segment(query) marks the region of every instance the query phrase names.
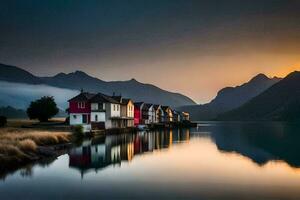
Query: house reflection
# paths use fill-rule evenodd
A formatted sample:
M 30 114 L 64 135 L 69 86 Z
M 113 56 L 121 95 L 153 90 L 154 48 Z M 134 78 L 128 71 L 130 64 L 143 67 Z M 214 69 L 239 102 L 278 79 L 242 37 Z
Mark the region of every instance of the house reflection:
M 113 165 L 121 165 L 121 162 L 126 161 L 130 161 L 137 155 L 141 155 L 146 152 L 152 152 L 160 149 L 169 148 L 173 144 L 188 141 L 190 137 L 190 129 L 175 129 L 173 130 L 165 130 L 146 132 L 141 132 L 133 134 L 109 135 L 105 137 L 99 138 L 94 138 L 91 140 L 84 141 L 81 146 L 71 149 L 69 153 L 69 166 L 72 168 L 78 169 L 82 175 L 90 170 L 95 170 L 96 172 L 108 166 Z

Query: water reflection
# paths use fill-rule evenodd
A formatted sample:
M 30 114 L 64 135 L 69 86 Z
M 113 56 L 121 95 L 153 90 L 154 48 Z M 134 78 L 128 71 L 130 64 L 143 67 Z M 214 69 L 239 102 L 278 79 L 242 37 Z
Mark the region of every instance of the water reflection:
M 156 150 L 168 148 L 173 144 L 184 142 L 189 140 L 190 136 L 190 129 L 176 129 L 172 130 L 164 130 L 149 132 L 140 132 L 136 134 L 111 135 L 104 137 L 100 137 L 89 140 L 83 141 L 82 146 L 71 149 L 69 153 L 69 166 L 79 170 L 82 176 L 91 169 L 96 171 L 104 168 L 110 165 L 121 165 L 122 161 L 130 161 L 136 156 L 148 152 L 152 152 Z
M 186 130 L 176 130 L 156 132 L 143 132 L 135 134 L 115 135 L 95 138 L 85 141 L 77 147 L 71 149 L 69 153 L 61 156 L 55 160 L 51 160 L 43 165 L 32 165 L 8 176 L 5 181 L 0 182 L 0 199 L 152 199 L 287 199 L 300 199 L 299 140 L 299 128 L 297 124 L 274 123 L 213 123 L 201 125 L 196 129 Z
M 224 123 L 210 124 L 210 126 L 200 126 L 199 130 L 210 133 L 210 136 L 217 146 L 220 151 L 227 152 L 235 152 L 240 154 L 249 158 L 258 165 L 263 165 L 273 160 L 281 160 L 293 167 L 300 167 L 300 158 L 299 154 L 300 150 L 300 128 L 299 124 L 276 122 L 252 123 Z

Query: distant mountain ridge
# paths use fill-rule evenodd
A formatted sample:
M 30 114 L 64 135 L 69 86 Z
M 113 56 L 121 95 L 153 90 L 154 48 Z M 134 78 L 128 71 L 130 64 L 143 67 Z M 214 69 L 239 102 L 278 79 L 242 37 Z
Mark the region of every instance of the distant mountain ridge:
M 276 120 L 289 121 L 300 120 L 300 71 L 296 71 L 291 73 L 279 82 L 275 84 L 262 93 L 255 97 L 245 104 L 238 108 L 223 114 L 219 115 L 217 119 L 222 120 Z
M 0 107 L 0 116 L 4 116 L 8 118 L 27 118 L 27 115 L 25 111 L 21 109 L 17 109 L 10 106 L 5 106 L 7 107 Z
M 274 84 L 282 79 L 277 77 L 272 78 L 268 78 L 265 74 L 258 74 L 249 81 L 239 86 L 233 87 L 227 87 L 222 89 L 218 92 L 216 97 L 209 103 L 201 105 L 184 106 L 179 108 L 180 110 L 190 112 L 192 120 L 209 120 L 214 119 L 218 115 L 222 113 L 236 108 L 242 105 L 254 97 L 258 95 L 267 89 Z
M 2 64 L 0 64 L 0 81 L 14 82 L 18 83 L 35 84 L 43 84 L 51 86 L 70 89 L 75 90 L 83 90 L 91 92 L 99 92 L 104 93 L 110 95 L 114 92 L 116 95 L 122 94 L 124 97 L 131 98 L 136 101 L 143 101 L 157 104 L 168 105 L 172 107 L 176 107 L 186 105 L 194 105 L 196 104 L 193 100 L 188 97 L 181 94 L 177 93 L 170 92 L 159 88 L 153 85 L 141 83 L 133 79 L 126 81 L 113 81 L 107 82 L 91 76 L 81 71 L 77 71 L 72 73 L 64 74 L 66 73 L 60 73 L 52 77 L 38 77 L 20 68 L 13 66 Z
M 10 82 L 20 83 L 35 84 L 41 84 L 42 82 L 43 81 L 39 78 L 28 72 L 22 69 L 15 66 L 11 66 L 3 64 L 0 63 L 0 80 Z

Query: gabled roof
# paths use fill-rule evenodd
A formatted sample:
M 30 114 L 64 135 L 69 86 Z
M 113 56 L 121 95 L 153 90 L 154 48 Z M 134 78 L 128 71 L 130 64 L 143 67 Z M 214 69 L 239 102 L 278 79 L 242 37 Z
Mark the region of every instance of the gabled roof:
M 122 96 L 113 96 L 110 98 L 112 98 L 120 103 L 122 103 Z
M 95 95 L 89 100 L 93 103 L 104 103 L 106 102 L 118 104 L 119 102 L 113 98 L 104 94 L 100 93 L 99 93 Z
M 164 110 L 162 111 L 166 111 L 168 109 L 172 109 L 168 106 L 162 106 L 160 107 Z
M 153 105 L 154 109 L 157 110 L 160 106 L 161 105 Z
M 95 94 L 86 92 L 83 92 L 78 95 L 74 97 L 67 101 L 87 101 L 91 99 L 91 98 L 95 96 Z
M 180 116 L 185 117 L 189 116 L 189 113 L 185 112 L 180 112 Z
M 122 104 L 126 105 L 131 101 L 133 101 L 131 99 L 123 98 L 122 99 Z
M 143 105 L 147 107 L 146 108 L 150 109 L 151 105 L 152 107 L 153 105 L 154 104 L 146 103 Z
M 134 105 L 135 107 L 139 108 L 145 103 L 143 102 L 135 102 Z
M 145 104 L 147 103 L 143 104 L 142 110 L 149 110 L 150 107 L 149 106 L 153 105 L 151 104 Z
M 176 110 L 172 110 L 173 114 L 179 115 L 180 113 L 177 111 Z

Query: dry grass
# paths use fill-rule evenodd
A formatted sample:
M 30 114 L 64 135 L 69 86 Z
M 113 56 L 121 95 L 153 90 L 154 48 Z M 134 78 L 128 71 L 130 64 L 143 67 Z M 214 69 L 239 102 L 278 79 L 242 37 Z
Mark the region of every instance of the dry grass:
M 23 151 L 26 152 L 35 152 L 37 148 L 37 146 L 35 142 L 33 140 L 29 139 L 27 139 L 20 141 L 18 144 L 18 148 Z
M 7 127 L 8 128 L 0 128 L 0 163 L 19 163 L 23 161 L 30 160 L 38 156 L 37 153 L 37 147 L 40 146 L 53 145 L 70 142 L 70 134 L 64 132 L 42 131 L 27 129 Z

